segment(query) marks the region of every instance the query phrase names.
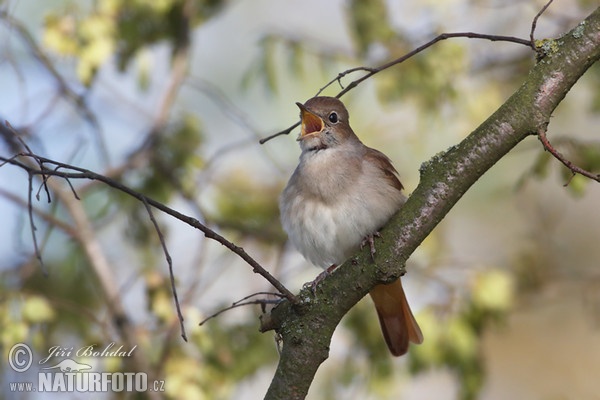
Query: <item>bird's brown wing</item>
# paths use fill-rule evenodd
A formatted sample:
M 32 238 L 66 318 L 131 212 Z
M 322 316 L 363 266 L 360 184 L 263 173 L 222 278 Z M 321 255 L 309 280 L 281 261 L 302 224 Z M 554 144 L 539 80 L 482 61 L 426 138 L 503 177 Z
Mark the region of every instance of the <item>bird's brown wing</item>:
M 364 161 L 369 161 L 378 166 L 383 173 L 383 177 L 387 180 L 390 185 L 394 187 L 400 191 L 403 190 L 403 186 L 398 177 L 398 172 L 392 164 L 391 160 L 383 153 L 375 149 L 367 147 L 366 152 L 364 156 L 366 160 Z

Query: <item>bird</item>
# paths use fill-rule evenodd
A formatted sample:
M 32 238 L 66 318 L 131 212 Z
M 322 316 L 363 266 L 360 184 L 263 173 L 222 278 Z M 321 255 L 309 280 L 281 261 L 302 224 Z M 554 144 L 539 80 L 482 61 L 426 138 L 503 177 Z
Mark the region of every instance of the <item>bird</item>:
M 298 164 L 280 196 L 279 203 L 282 226 L 293 246 L 311 263 L 326 270 L 312 284 L 318 283 L 319 279 L 343 263 L 368 241 L 371 246 L 371 255 L 375 252 L 373 236 L 378 236 L 378 232 L 406 201 L 398 174 L 391 161 L 384 153 L 363 144 L 350 126 L 348 112 L 342 101 L 334 97 L 318 96 L 301 103 L 296 103 L 300 110 L 301 131 L 297 139 L 302 149 Z M 390 284 L 378 284 L 369 291 L 375 305 L 384 338 L 392 355 L 400 356 L 408 352 L 409 342 L 420 344 L 423 340 L 422 332 L 411 310 L 399 278 Z

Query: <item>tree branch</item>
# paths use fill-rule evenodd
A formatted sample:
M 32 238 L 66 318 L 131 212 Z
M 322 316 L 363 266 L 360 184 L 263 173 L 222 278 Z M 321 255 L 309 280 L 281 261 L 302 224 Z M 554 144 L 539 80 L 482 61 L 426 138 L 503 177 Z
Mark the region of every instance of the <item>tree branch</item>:
M 547 137 L 545 129 L 540 129 L 538 133 L 538 137 L 543 146 L 545 150 L 549 152 L 558 160 L 570 170 L 574 175 L 579 174 L 595 181 L 600 182 L 600 174 L 591 172 L 584 169 L 576 165 L 565 157 L 557 150 L 552 146 Z M 568 186 L 568 182 L 563 186 Z
M 352 73 L 361 71 L 367 74 L 351 82 L 334 97 L 341 98 L 341 97 L 364 81 L 370 78 L 376 74 L 399 64 L 414 56 L 441 41 L 453 38 L 459 38 L 459 37 L 516 43 L 535 49 L 535 45 L 531 41 L 515 37 L 474 33 L 475 32 L 460 32 L 456 33 L 444 33 L 437 36 L 428 42 L 420 46 L 398 58 L 376 67 L 357 67 L 346 70 L 340 73 L 319 90 L 315 96 L 319 95 L 328 87 L 337 81 L 342 86 L 341 79 Z M 301 124 L 297 121 L 295 124 L 287 128 L 269 136 L 259 140 L 260 145 L 276 137 L 287 134 Z
M 368 249 L 360 252 L 335 271 L 320 284 L 318 297 L 313 297 L 309 290 L 303 290 L 299 297 L 301 301 L 296 307 L 284 301 L 271 312 L 271 322 L 283 339 L 283 346 L 277 370 L 265 399 L 304 399 L 319 365 L 328 357 L 330 338 L 343 315 L 378 283 L 390 282 L 403 274 L 406 260 L 474 183 L 499 160 L 526 137 L 536 134 L 548 124 L 552 113 L 571 88 L 590 66 L 600 58 L 600 7 L 576 28 L 556 41 L 556 50 L 546 56 L 533 67 L 523 84 L 500 108 L 459 144 L 436 156 L 422 165 L 420 184 L 383 231 L 374 266 Z
M 274 277 L 242 248 L 231 242 L 221 235 L 206 226 L 194 218 L 183 214 L 165 205 L 142 194 L 119 182 L 97 173 L 78 167 L 56 161 L 30 153 L 21 153 L 20 156 L 34 159 L 39 166 L 39 168 L 34 167 L 20 161 L 14 157 L 9 158 L 0 156 L 0 160 L 6 164 L 11 164 L 21 168 L 30 174 L 46 176 L 47 177 L 54 176 L 66 179 L 85 179 L 103 182 L 107 185 L 141 201 L 203 232 L 206 237 L 220 243 L 236 254 L 253 268 L 253 271 L 261 275 L 292 303 L 296 303 L 297 299 L 285 286 Z M 43 164 L 54 165 L 56 169 L 49 169 Z
M 201 326 L 210 320 L 232 309 L 244 306 L 251 305 L 261 305 L 264 314 L 267 303 L 268 304 L 276 304 L 281 301 L 282 295 L 278 293 L 268 292 L 258 292 L 254 293 L 232 303 L 231 305 L 221 309 L 200 321 L 198 325 Z M 272 299 L 264 298 L 253 300 L 247 300 L 255 296 L 259 296 L 261 295 L 265 295 L 274 296 L 278 299 Z
M 530 32 L 530 44 L 533 49 L 536 50 L 536 45 L 534 36 L 537 25 L 537 21 L 550 5 L 552 4 L 553 0 L 549 0 L 536 15 L 533 19 Z
M 158 236 L 168 265 L 171 287 L 180 325 L 181 337 L 187 342 L 188 340 L 184 324 L 184 318 L 182 313 L 175 283 L 175 278 L 174 276 L 172 259 L 169 252 L 163 235 L 159 225 L 155 218 L 151 208 L 147 201 L 144 198 L 142 201 L 150 219 Z

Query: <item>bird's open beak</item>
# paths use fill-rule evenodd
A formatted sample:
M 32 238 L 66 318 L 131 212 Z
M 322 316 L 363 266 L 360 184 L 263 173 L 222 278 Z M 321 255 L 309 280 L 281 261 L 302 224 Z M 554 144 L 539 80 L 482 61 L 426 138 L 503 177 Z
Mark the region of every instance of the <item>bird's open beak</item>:
M 321 118 L 310 111 L 301 103 L 297 102 L 296 105 L 300 108 L 301 112 L 301 133 L 297 140 L 301 140 L 311 135 L 319 134 L 324 128 L 324 122 Z

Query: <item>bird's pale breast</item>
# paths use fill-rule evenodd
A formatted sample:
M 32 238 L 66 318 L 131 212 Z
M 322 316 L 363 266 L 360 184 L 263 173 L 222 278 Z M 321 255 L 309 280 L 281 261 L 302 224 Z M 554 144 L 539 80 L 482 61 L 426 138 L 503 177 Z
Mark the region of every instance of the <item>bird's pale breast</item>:
M 319 179 L 306 180 L 306 176 L 315 176 L 314 172 L 309 174 L 301 163 L 283 193 L 281 199 L 282 224 L 294 246 L 313 264 L 326 268 L 333 264 L 339 265 L 354 253 L 364 238 L 383 226 L 404 201 L 404 197 L 399 190 L 388 184 L 381 185 L 385 180 L 383 172 L 372 164 L 359 161 L 356 170 L 349 173 L 348 162 L 339 162 L 330 154 L 322 153 L 327 156 L 326 163 L 333 163 L 327 168 L 323 168 L 323 177 Z M 318 160 L 312 159 L 309 167 L 323 167 Z

